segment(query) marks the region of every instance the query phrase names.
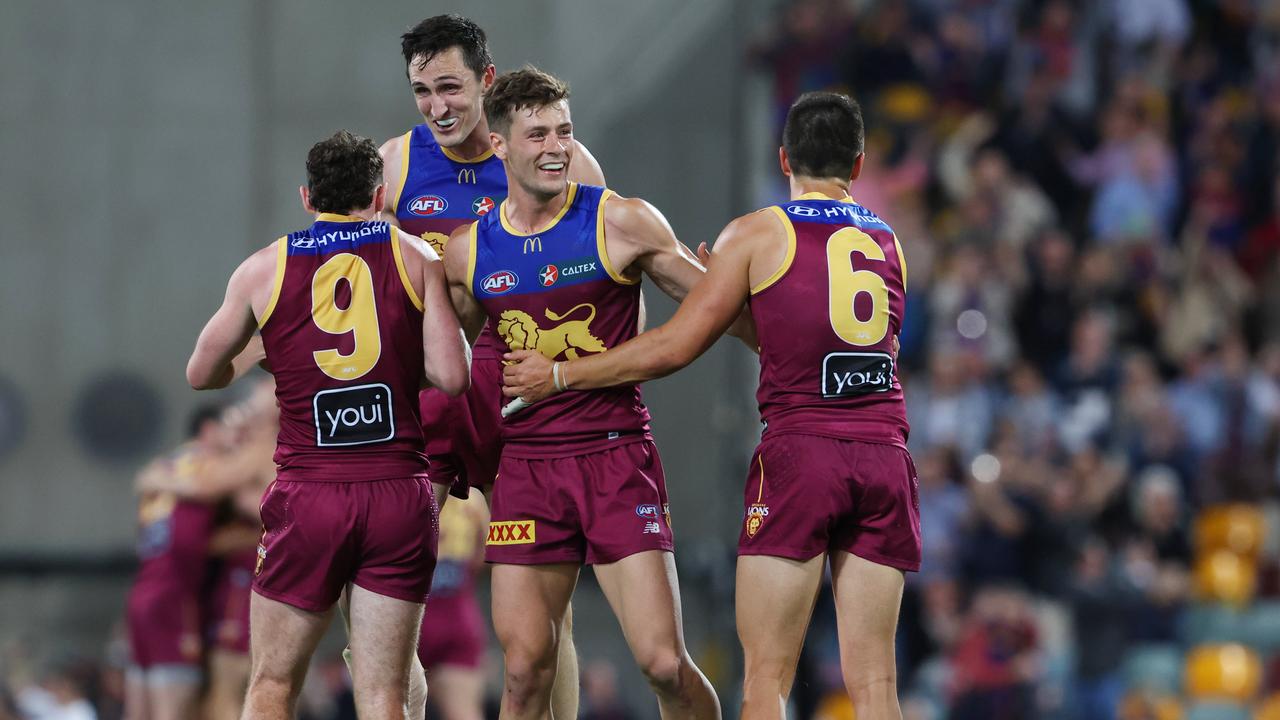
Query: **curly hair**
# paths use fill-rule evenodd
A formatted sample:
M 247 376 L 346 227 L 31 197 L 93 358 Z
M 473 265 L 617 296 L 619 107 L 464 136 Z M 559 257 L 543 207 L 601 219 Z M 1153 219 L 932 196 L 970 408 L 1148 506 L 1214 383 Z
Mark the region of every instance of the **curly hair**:
M 368 207 L 372 202 L 383 172 L 383 163 L 376 144 L 370 139 L 353 134 L 345 130 L 340 130 L 332 136 L 315 144 L 309 151 L 306 163 L 307 185 L 313 207 L 321 212 L 346 213 Z
M 569 98 L 569 89 L 566 83 L 530 65 L 521 69 L 506 73 L 498 77 L 484 96 L 484 112 L 490 129 L 504 136 L 509 133 L 513 113 L 524 108 L 539 109 Z

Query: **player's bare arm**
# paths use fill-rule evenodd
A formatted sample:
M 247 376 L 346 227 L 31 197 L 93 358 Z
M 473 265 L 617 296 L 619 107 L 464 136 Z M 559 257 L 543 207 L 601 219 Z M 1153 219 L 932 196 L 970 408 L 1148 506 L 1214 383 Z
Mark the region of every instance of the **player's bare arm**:
M 470 347 L 463 333 L 449 297 L 449 292 L 441 258 L 425 241 L 396 230 L 402 243 L 409 272 L 419 277 L 423 312 L 424 369 L 428 383 L 452 396 L 461 395 L 470 385 L 470 370 L 471 358 Z
M 452 233 L 444 254 L 444 273 L 447 280 L 449 298 L 468 342 L 474 342 L 483 328 L 487 318 L 482 307 L 472 294 L 470 286 L 469 265 L 471 246 L 470 231 L 473 223 L 458 228 Z
M 667 375 L 687 365 L 707 350 L 738 318 L 750 292 L 753 255 L 773 237 L 777 222 L 762 212 L 734 220 L 721 234 L 716 244 L 715 260 L 689 293 L 669 322 L 604 353 L 559 363 L 559 368 L 543 355 L 526 351 L 507 354 L 506 359 L 520 361 L 504 368 L 504 393 L 509 397 L 520 397 L 531 403 L 571 387 L 580 390 L 634 384 Z
M 575 139 L 575 146 L 567 175 L 568 181 L 591 185 L 602 186 L 606 184 L 602 169 L 597 160 L 583 144 Z
M 256 316 L 263 311 L 274 280 L 277 252 L 275 242 L 247 258 L 231 276 L 222 305 L 202 330 L 187 366 L 187 380 L 194 389 L 201 390 L 224 388 L 263 359 L 260 340 L 242 357 L 237 358 L 248 347 L 256 328 Z
M 378 219 L 386 222 L 398 228 L 399 222 L 396 213 L 397 193 L 399 189 L 404 160 L 404 153 L 408 152 L 406 135 L 399 135 L 388 140 L 379 147 L 379 154 L 383 160 L 383 183 L 387 189 L 384 195 L 384 202 L 380 208 Z
M 667 295 L 678 302 L 683 302 L 691 289 L 701 280 L 706 268 L 696 255 L 676 237 L 671 227 L 661 212 L 644 200 L 635 198 L 612 197 L 605 204 L 605 242 L 610 261 L 624 278 L 639 280 L 640 273 L 644 273 Z M 730 327 L 729 334 L 742 339 L 752 350 L 756 348 L 754 326 L 744 305 L 739 308 L 741 317 Z

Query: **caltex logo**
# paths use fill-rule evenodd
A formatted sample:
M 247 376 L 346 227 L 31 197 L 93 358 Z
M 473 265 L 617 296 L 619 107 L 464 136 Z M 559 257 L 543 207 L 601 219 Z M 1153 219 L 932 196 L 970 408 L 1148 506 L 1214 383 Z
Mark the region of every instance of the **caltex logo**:
M 472 207 L 473 213 L 478 216 L 483 216 L 489 213 L 496 206 L 494 201 L 491 197 L 485 196 L 474 199 Z
M 559 270 L 555 265 L 548 264 L 543 266 L 539 273 L 540 282 L 545 287 L 553 286 L 557 281 L 560 275 Z

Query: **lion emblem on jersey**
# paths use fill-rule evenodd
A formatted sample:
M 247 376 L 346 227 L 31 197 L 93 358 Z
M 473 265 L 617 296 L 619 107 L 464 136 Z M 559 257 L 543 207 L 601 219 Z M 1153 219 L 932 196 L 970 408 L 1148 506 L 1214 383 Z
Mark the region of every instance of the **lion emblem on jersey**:
M 419 236 L 435 250 L 437 254 L 443 257 L 446 243 L 448 242 L 449 236 L 443 233 L 437 232 L 426 232 Z
M 590 332 L 590 325 L 596 314 L 596 308 L 588 303 L 582 303 L 559 315 L 548 308 L 544 311 L 547 318 L 558 325 L 548 328 L 541 328 L 528 313 L 520 310 L 507 310 L 502 312 L 496 327 L 497 332 L 512 350 L 534 350 L 551 359 L 559 359 L 562 355 L 570 360 L 579 358 L 583 354 L 602 353 L 608 348 Z M 584 308 L 588 310 L 586 317 L 581 319 L 564 320 Z

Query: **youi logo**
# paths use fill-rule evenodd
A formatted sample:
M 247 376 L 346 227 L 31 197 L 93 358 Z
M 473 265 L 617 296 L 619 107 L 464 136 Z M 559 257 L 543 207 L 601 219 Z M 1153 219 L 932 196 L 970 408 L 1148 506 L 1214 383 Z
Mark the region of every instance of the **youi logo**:
M 448 207 L 447 201 L 442 197 L 435 195 L 423 195 L 415 198 L 408 204 L 408 210 L 411 214 L 424 217 L 433 216 L 443 213 Z

